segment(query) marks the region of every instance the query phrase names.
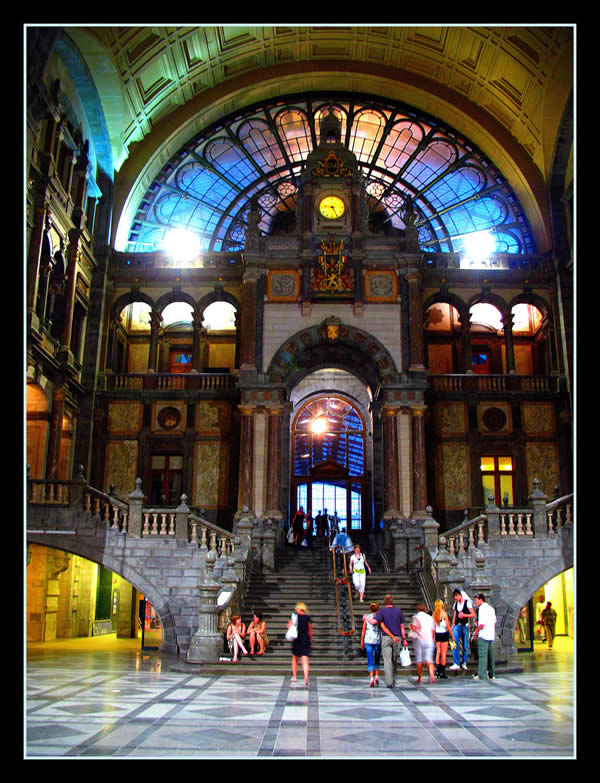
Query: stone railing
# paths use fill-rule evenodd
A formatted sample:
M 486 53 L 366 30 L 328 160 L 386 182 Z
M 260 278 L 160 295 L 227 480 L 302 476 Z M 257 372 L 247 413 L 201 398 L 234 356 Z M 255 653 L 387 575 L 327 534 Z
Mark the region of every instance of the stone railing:
M 463 374 L 430 375 L 431 391 L 444 393 L 457 392 L 492 392 L 496 393 L 513 392 L 558 393 L 564 388 L 564 380 L 563 376 L 498 374 L 486 374 L 467 373 Z
M 103 377 L 106 391 L 157 391 L 161 392 L 173 390 L 182 391 L 191 390 L 199 392 L 224 392 L 234 390 L 237 384 L 237 374 L 224 372 L 220 373 L 205 372 L 201 373 L 150 373 L 119 373 L 115 374 L 107 373 Z
M 225 557 L 235 552 L 235 535 L 193 513 L 187 505 L 187 498 L 184 494 L 178 507 L 149 507 L 144 505 L 145 498 L 141 489 L 141 479 L 137 479 L 136 488 L 129 496 L 128 502 L 89 486 L 83 478 L 71 481 L 48 481 L 30 478 L 28 502 L 33 505 L 42 505 L 48 507 L 68 507 L 81 501 L 81 509 L 84 513 L 100 519 L 108 529 L 135 537 L 146 538 L 183 539 L 209 551 L 214 551 L 220 556 Z

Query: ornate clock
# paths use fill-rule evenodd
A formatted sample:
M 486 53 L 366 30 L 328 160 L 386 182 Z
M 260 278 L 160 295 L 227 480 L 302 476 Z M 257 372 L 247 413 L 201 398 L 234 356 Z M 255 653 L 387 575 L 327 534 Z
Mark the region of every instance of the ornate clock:
M 319 211 L 322 216 L 327 219 L 339 219 L 345 214 L 346 208 L 345 202 L 339 196 L 329 195 L 321 199 L 319 203 Z

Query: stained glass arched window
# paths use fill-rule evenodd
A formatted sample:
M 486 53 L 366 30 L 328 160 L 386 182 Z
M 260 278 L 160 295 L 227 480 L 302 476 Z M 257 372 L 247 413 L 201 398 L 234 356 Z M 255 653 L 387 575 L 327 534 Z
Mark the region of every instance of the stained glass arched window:
M 462 253 L 470 235 L 484 231 L 491 233 L 496 251 L 515 254 L 536 253 L 533 235 L 520 203 L 501 172 L 473 145 L 449 127 L 406 106 L 377 98 L 319 93 L 282 98 L 254 105 L 203 130 L 183 147 L 161 170 L 141 201 L 129 231 L 126 252 L 146 252 L 162 249 L 170 230 L 185 228 L 197 235 L 202 251 L 232 252 L 243 249 L 250 199 L 257 195 L 262 213 L 259 229 L 269 235 L 286 215 L 295 212 L 298 182 L 306 157 L 318 142 L 320 117 L 332 107 L 342 122 L 342 141 L 355 153 L 365 181 L 370 210 L 385 210 L 385 219 L 395 228 L 404 229 L 402 215 L 407 196 L 411 197 L 416 211 L 420 245 L 425 251 Z

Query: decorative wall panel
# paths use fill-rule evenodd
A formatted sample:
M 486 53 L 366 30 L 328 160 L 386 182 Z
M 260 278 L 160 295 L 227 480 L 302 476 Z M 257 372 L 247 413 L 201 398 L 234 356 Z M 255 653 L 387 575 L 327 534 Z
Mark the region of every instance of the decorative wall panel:
M 463 443 L 447 442 L 438 444 L 436 456 L 437 467 L 436 472 L 438 477 L 437 484 L 437 498 L 438 506 L 447 510 L 462 510 L 471 505 L 470 494 L 469 450 L 467 445 Z
M 125 500 L 134 489 L 137 476 L 138 450 L 138 440 L 114 440 L 108 442 L 106 448 L 105 484 L 104 488 L 106 492 L 111 485 L 115 486 L 115 495 Z

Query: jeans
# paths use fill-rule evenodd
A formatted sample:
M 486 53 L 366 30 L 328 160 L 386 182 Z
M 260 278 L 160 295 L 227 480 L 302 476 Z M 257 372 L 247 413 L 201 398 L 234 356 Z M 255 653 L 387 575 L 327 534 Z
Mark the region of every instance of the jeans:
M 460 642 L 462 639 L 462 662 L 466 664 L 467 663 L 469 644 L 469 629 L 468 625 L 455 624 L 453 631 L 454 640 L 457 645 L 453 651 L 453 660 L 454 664 L 459 665 L 461 664 L 460 646 Z
M 380 667 L 381 648 L 381 644 L 370 644 L 365 642 L 365 647 L 367 656 L 368 666 L 368 671 L 370 672 L 379 671 Z
M 495 657 L 494 642 L 478 638 L 478 676 L 480 680 L 486 680 L 489 672 L 489 677 L 495 677 Z

